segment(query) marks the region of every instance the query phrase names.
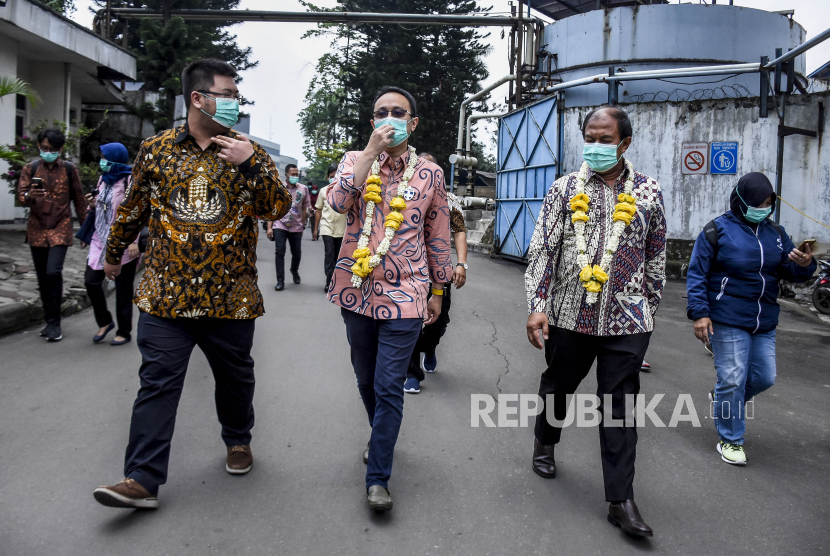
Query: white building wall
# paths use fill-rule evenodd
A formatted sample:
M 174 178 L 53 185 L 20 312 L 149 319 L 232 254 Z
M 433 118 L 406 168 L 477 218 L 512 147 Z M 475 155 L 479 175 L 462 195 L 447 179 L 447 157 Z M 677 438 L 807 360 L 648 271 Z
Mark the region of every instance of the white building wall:
M 758 118 L 758 98 L 754 99 L 620 105 L 629 113 L 633 125 L 634 139 L 627 155 L 637 170 L 653 177 L 661 184 L 667 213 L 668 237 L 674 239 L 694 239 L 708 221 L 727 210 L 729 195 L 741 175 L 754 171 L 763 172 L 775 186 L 778 119 L 772 106 L 768 119 Z M 822 139 L 791 135 L 785 139 L 782 197 L 803 212 L 830 226 L 830 145 L 826 145 L 828 137 Z M 680 156 L 682 142 L 739 141 L 737 175 L 682 175 Z M 830 131 L 830 94 L 795 95 L 787 107 L 786 125 L 814 130 L 818 127 L 818 103 L 823 101 L 826 136 Z M 563 168 L 564 173 L 577 171 L 582 160 L 581 122 L 592 106 L 563 110 L 564 155 Z M 830 253 L 830 230 L 803 217 L 782 202 L 781 223 L 797 242 L 807 238 L 818 238 L 821 252 Z
M 16 99 L 13 94 L 0 99 L 0 144 L 7 145 L 14 143 L 16 106 Z M 17 46 L 16 42 L 7 37 L 0 35 L 0 75 L 11 76 L 17 76 Z M 2 189 L 0 193 L 0 222 L 15 219 L 14 195 L 8 192 L 5 182 L 0 182 Z M 0 173 L 5 173 L 8 169 L 8 165 L 0 160 Z

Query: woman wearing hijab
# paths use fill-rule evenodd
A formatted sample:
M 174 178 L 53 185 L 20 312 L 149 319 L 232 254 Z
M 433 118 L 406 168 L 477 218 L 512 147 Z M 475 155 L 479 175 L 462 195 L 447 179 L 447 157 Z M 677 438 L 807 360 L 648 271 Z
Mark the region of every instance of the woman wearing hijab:
M 103 173 L 100 178 L 97 187 L 97 196 L 87 195 L 89 206 L 95 209 L 95 229 L 91 240 L 85 275 L 85 285 L 99 329 L 93 339 L 95 343 L 101 342 L 116 325 L 108 309 L 105 291 L 103 285 L 105 277 L 103 264 L 110 228 L 116 217 L 118 207 L 124 198 L 129 184 L 132 168 L 128 164 L 128 151 L 121 143 L 110 143 L 100 146 L 101 154 L 100 167 Z M 129 246 L 122 259 L 122 272 L 116 279 L 116 313 L 118 329 L 111 345 L 122 345 L 130 342 L 132 325 L 132 300 L 135 276 L 139 254 L 138 245 L 136 243 Z
M 694 335 L 712 348 L 717 376 L 716 386 L 710 393 L 716 429 L 720 438 L 716 448 L 724 462 L 735 465 L 746 465 L 744 446 L 746 403 L 773 385 L 776 375 L 775 334 L 780 308 L 776 301 L 779 291 L 778 280 L 801 282 L 810 278 L 817 267 L 808 246 L 803 253 L 796 249 L 784 229 L 768 218 L 776 201 L 776 196 L 768 179 L 761 173 L 754 172 L 742 176 L 731 194 L 729 211 L 707 224 L 695 242 L 688 271 L 687 288 L 688 297 L 687 314 L 694 323 Z

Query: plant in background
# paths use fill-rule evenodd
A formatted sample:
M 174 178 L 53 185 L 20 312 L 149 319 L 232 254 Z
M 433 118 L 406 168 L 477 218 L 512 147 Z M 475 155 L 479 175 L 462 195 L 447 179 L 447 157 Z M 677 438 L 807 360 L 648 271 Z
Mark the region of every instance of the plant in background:
M 12 76 L 0 75 L 0 99 L 9 95 L 21 95 L 27 98 L 32 106 L 36 106 L 39 101 L 39 98 L 35 90 L 26 82 Z M 24 159 L 21 152 L 9 146 L 0 145 L 0 160 L 4 160 L 10 163 L 21 163 Z

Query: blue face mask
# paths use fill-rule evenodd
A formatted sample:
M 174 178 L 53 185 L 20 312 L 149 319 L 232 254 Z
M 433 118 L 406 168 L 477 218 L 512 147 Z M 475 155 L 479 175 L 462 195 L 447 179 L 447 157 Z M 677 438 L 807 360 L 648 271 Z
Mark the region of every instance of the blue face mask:
M 288 182 L 292 185 L 296 185 L 299 181 L 299 177 L 298 177 L 293 176 L 288 178 Z
M 210 114 L 203 109 L 201 111 L 215 121 L 224 127 L 230 128 L 238 122 L 239 108 L 239 102 L 233 99 L 215 98 L 202 93 L 198 93 L 205 97 L 213 99 L 216 105 L 216 110 L 214 115 Z
M 59 152 L 51 153 L 53 152 L 48 152 L 40 151 L 40 157 L 47 163 L 54 163 L 58 158 L 60 154 Z
M 391 125 L 394 129 L 393 141 L 389 145 L 391 148 L 399 145 L 408 139 L 409 135 L 410 135 L 407 130 L 408 121 L 390 117 L 375 121 L 375 127 L 376 129 L 384 125 Z
M 594 172 L 606 172 L 615 166 L 619 161 L 621 157 L 617 157 L 617 150 L 622 143 L 617 146 L 598 143 L 585 143 L 583 149 L 583 159 Z
M 101 159 L 99 163 L 99 166 L 102 172 L 107 173 L 109 173 L 115 163 L 108 161 L 105 159 Z
M 738 191 L 737 186 L 735 190 L 738 197 L 745 206 L 746 208 L 744 215 L 747 220 L 752 223 L 759 223 L 768 217 L 772 211 L 772 207 L 761 208 L 751 207 L 745 202 Z

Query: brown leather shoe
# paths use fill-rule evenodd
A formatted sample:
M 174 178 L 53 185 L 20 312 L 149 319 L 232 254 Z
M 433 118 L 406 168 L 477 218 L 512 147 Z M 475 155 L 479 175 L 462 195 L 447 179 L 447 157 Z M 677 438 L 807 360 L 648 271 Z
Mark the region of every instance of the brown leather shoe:
M 609 507 L 608 520 L 611 524 L 621 528 L 625 532 L 631 535 L 647 537 L 653 537 L 653 530 L 645 523 L 638 510 L 637 506 L 633 500 L 626 500 L 620 503 L 611 503 Z
M 542 445 L 538 440 L 534 439 L 534 449 L 532 463 L 533 470 L 540 476 L 547 479 L 551 479 L 555 477 L 556 473 L 556 466 L 554 458 L 554 453 L 555 445 Z
M 133 479 L 125 478 L 120 482 L 113 486 L 101 486 L 96 489 L 93 494 L 96 501 L 105 506 L 121 508 L 154 509 L 158 508 L 158 499 Z
M 226 471 L 231 474 L 245 474 L 251 471 L 253 459 L 252 452 L 249 445 L 227 447 Z

